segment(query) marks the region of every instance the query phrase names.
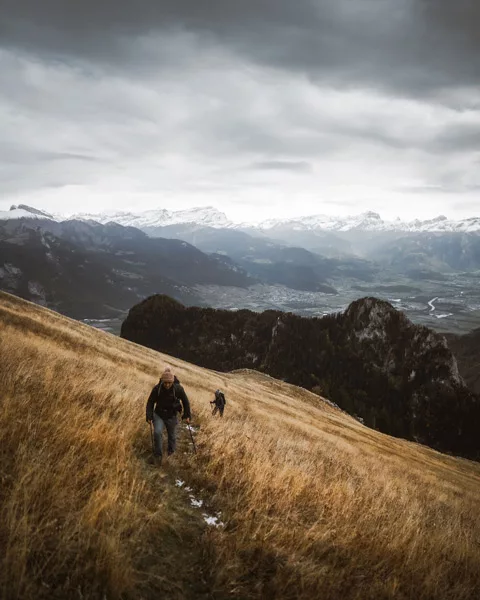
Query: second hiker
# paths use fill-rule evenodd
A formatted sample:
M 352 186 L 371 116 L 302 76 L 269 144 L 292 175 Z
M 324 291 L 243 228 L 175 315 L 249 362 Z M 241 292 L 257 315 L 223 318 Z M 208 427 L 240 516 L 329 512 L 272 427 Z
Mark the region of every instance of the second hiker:
M 215 405 L 212 412 L 213 415 L 216 415 L 217 411 L 218 413 L 219 411 L 220 417 L 223 417 L 224 409 L 225 409 L 226 401 L 224 393 L 217 389 L 215 392 L 215 396 L 214 400 L 210 402 L 210 403 Z
M 154 452 L 157 463 L 161 463 L 162 455 L 162 436 L 164 428 L 167 430 L 168 438 L 168 455 L 175 453 L 176 445 L 177 414 L 183 410 L 182 418 L 187 424 L 190 423 L 191 415 L 189 401 L 184 389 L 176 379 L 170 368 L 167 367 L 162 374 L 159 383 L 153 387 L 147 402 L 146 409 L 146 419 L 149 423 L 153 421 L 154 429 Z

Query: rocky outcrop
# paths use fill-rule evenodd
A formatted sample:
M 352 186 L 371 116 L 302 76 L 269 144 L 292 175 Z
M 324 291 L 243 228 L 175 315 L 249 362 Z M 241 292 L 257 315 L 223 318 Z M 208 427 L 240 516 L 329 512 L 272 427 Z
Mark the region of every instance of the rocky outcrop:
M 475 393 L 480 394 L 480 328 L 478 328 L 467 334 L 462 335 L 448 334 L 446 336 L 449 347 L 454 354 L 458 362 L 459 371 L 469 388 Z
M 232 312 L 212 309 L 188 308 L 168 297 L 156 295 L 149 298 L 132 308 L 122 326 L 122 337 L 212 369 L 226 371 L 241 368 L 252 368 L 322 394 L 372 427 L 390 434 L 424 443 L 441 450 L 476 458 L 480 451 L 474 424 L 480 422 L 480 398 L 469 391 L 459 373 L 456 361 L 448 347 L 444 337 L 424 327 L 415 325 L 388 303 L 374 298 L 366 298 L 353 302 L 344 313 L 318 318 L 307 318 L 277 311 L 253 312 L 246 310 Z

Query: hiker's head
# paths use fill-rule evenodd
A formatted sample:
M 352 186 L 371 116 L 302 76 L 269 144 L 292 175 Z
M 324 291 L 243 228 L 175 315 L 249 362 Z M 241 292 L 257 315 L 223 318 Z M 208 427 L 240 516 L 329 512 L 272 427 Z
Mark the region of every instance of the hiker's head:
M 174 382 L 174 376 L 170 368 L 167 367 L 162 374 L 161 379 L 162 385 L 167 389 L 171 388 Z

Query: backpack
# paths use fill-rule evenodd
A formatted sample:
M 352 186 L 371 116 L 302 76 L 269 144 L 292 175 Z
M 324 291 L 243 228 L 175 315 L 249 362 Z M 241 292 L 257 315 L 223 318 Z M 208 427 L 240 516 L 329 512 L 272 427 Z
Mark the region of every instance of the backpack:
M 226 404 L 226 399 L 224 393 L 219 390 L 216 390 L 215 395 L 215 399 L 223 406 L 227 405 Z
M 175 414 L 182 411 L 182 405 L 180 401 L 177 396 L 177 385 L 179 385 L 178 379 L 172 386 L 173 394 L 173 403 L 171 408 L 164 408 L 162 412 L 170 412 L 173 410 Z M 162 380 L 160 380 L 157 390 L 157 397 L 160 397 Z

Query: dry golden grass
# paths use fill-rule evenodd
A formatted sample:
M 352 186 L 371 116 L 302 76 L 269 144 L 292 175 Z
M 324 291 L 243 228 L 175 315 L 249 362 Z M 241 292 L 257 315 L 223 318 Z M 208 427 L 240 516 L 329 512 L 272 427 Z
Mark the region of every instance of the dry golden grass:
M 310 393 L 253 372 L 218 374 L 153 352 L 4 294 L 0 296 L 0 479 L 0 587 L 2 598 L 232 598 L 465 599 L 480 597 L 480 465 L 372 431 Z M 178 467 L 166 469 L 166 476 L 148 466 L 149 438 L 144 416 L 146 397 L 165 363 L 173 366 L 191 399 L 195 422 L 200 424 L 197 456 L 180 452 Z M 176 475 L 188 481 L 213 509 L 222 511 L 225 529 L 208 529 L 197 510 L 189 508 L 185 494 L 172 484 Z M 228 402 L 224 419 L 212 419 L 208 402 L 218 386 L 225 390 Z

